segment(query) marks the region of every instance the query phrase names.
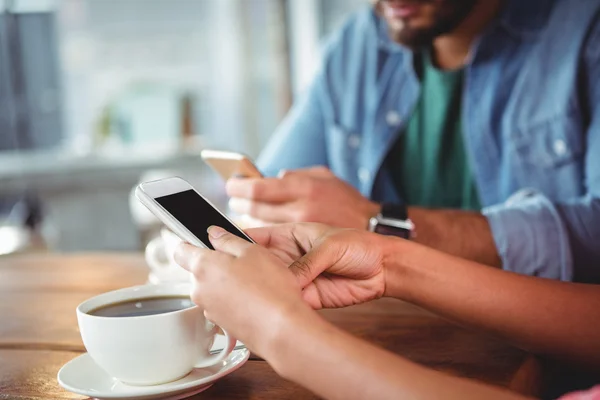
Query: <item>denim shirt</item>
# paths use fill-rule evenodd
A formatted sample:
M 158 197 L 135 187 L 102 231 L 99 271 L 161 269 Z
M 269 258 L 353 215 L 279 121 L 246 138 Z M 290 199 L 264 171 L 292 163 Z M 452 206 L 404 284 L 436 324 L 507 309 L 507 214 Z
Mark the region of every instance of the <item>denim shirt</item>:
M 462 109 L 464 141 L 480 196 L 504 269 L 524 274 L 562 280 L 600 281 L 600 0 L 507 0 L 500 16 L 475 40 L 466 70 Z M 279 170 L 324 165 L 360 190 L 362 194 L 377 201 L 400 202 L 389 173 L 382 167 L 384 159 L 409 119 L 420 94 L 420 84 L 413 68 L 412 52 L 392 42 L 384 22 L 369 7 L 351 18 L 328 42 L 320 71 L 307 91 L 294 106 L 259 158 L 258 165 L 268 175 L 276 175 Z

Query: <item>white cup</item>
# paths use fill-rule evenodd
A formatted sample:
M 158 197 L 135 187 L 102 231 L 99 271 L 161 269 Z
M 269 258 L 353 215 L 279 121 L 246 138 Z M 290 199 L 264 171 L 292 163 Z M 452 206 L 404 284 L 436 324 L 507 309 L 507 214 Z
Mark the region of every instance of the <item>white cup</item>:
M 77 315 L 80 332 L 86 349 L 94 361 L 111 376 L 127 384 L 140 386 L 162 384 L 180 379 L 196 368 L 208 367 L 223 362 L 233 350 L 237 341 L 224 331 L 227 342 L 225 348 L 217 354 L 211 355 L 210 350 L 219 328 L 205 318 L 203 310 L 196 306 L 176 311 L 152 315 L 129 317 L 105 317 L 92 315 L 88 313 L 100 307 L 129 300 L 170 296 L 189 296 L 191 284 L 163 284 L 139 286 L 113 291 L 92 298 L 80 304 L 77 308 Z
M 147 244 L 145 251 L 145 260 L 151 271 L 149 281 L 156 284 L 161 283 L 186 282 L 190 282 L 190 273 L 179 266 L 174 260 L 173 256 L 177 245 L 183 241 L 168 229 L 163 228 L 160 233 L 160 236 L 155 238 Z

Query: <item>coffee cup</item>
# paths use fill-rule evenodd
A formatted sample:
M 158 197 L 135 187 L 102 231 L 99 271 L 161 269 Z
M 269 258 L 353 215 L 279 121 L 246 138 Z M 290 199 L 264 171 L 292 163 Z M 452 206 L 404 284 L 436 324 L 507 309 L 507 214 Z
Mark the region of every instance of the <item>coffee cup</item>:
M 189 282 L 190 278 L 190 273 L 179 266 L 174 260 L 173 256 L 177 246 L 182 240 L 168 229 L 163 228 L 160 233 L 160 236 L 155 238 L 148 243 L 145 250 L 145 260 L 151 271 L 149 278 L 150 283 L 158 284 L 162 283 Z
M 139 286 L 109 292 L 92 298 L 81 303 L 76 310 L 81 337 L 88 352 L 97 365 L 113 377 L 126 384 L 140 386 L 162 384 L 180 379 L 196 368 L 209 367 L 223 362 L 234 349 L 236 340 L 224 331 L 227 343 L 224 349 L 217 354 L 210 354 L 210 350 L 219 328 L 205 318 L 203 310 L 191 302 L 189 296 L 191 284 L 161 284 Z

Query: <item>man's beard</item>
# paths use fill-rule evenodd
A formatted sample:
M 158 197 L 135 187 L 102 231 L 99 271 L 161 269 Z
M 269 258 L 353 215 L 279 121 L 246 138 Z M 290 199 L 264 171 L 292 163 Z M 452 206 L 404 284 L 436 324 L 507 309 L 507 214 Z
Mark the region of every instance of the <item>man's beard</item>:
M 430 27 L 424 28 L 416 28 L 406 27 L 399 29 L 389 27 L 389 35 L 394 42 L 401 44 L 412 49 L 419 49 L 431 46 L 434 40 L 438 37 L 451 32 L 456 29 L 469 14 L 478 0 L 447 0 L 443 2 L 436 0 L 412 0 L 416 3 L 440 3 L 434 17 L 434 22 Z M 386 0 L 379 0 L 379 3 Z

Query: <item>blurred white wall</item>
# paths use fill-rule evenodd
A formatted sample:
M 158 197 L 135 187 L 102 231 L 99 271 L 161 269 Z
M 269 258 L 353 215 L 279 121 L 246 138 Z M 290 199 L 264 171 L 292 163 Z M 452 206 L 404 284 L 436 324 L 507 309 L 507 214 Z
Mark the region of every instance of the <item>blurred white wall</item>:
M 65 99 L 64 115 L 69 146 L 84 153 L 94 146 L 94 131 L 101 124 L 105 111 L 135 86 L 153 87 L 176 96 L 182 92 L 191 93 L 196 101 L 194 115 L 196 132 L 207 135 L 203 141 L 212 146 L 233 147 L 255 154 L 282 117 L 285 111 L 281 109 L 281 85 L 290 84 L 277 78 L 288 67 L 279 53 L 288 49 L 277 47 L 277 35 L 285 42 L 285 20 L 275 18 L 282 8 L 280 0 L 62 0 L 58 10 Z M 163 116 L 148 112 L 149 117 L 168 119 L 166 111 Z
M 33 153 L 22 146 L 0 154 L 0 200 L 31 191 L 43 203 L 45 228 L 53 248 L 64 251 L 99 250 L 134 250 L 141 242 L 129 206 L 131 189 L 148 170 L 167 170 L 185 177 L 210 198 L 225 205 L 223 182 L 202 163 L 198 156 L 200 146 L 242 151 L 255 158 L 290 107 L 293 97 L 292 84 L 298 92 L 309 82 L 319 59 L 319 51 L 323 38 L 343 21 L 349 13 L 366 4 L 369 0 L 17 0 L 19 7 L 29 13 L 21 32 L 35 42 L 23 47 L 37 57 L 36 68 L 45 74 L 50 70 L 42 61 L 59 55 L 53 71 L 60 77 L 54 80 L 57 96 L 38 96 L 41 105 L 55 103 L 55 120 L 62 111 L 63 121 L 54 129 L 59 149 L 39 145 L 39 153 Z M 28 120 L 36 123 L 42 135 L 49 136 L 38 115 Z M 196 133 L 197 143 L 182 142 L 182 138 Z M 43 7 L 45 19 L 41 22 L 37 19 L 39 7 Z M 35 74 L 28 74 L 28 85 L 38 82 Z
M 197 132 L 205 135 L 203 142 L 210 146 L 240 150 L 256 156 L 285 113 L 291 102 L 291 87 L 296 94 L 309 82 L 318 63 L 321 39 L 344 20 L 349 13 L 366 4 L 369 0 L 63 0 L 58 2 L 58 22 L 64 89 L 64 117 L 68 147 L 84 153 L 93 148 L 95 131 L 102 125 L 107 109 L 137 85 L 172 95 L 175 99 L 183 92 L 192 94 L 195 100 L 194 114 Z M 157 120 L 169 121 L 168 107 L 156 106 L 157 110 L 145 113 Z M 151 120 L 147 125 L 161 126 Z
M 351 13 L 356 11 L 370 3 L 370 0 L 288 0 L 290 45 L 291 53 L 292 86 L 295 95 L 301 93 L 311 81 L 316 71 L 319 67 L 323 40 L 343 23 Z

